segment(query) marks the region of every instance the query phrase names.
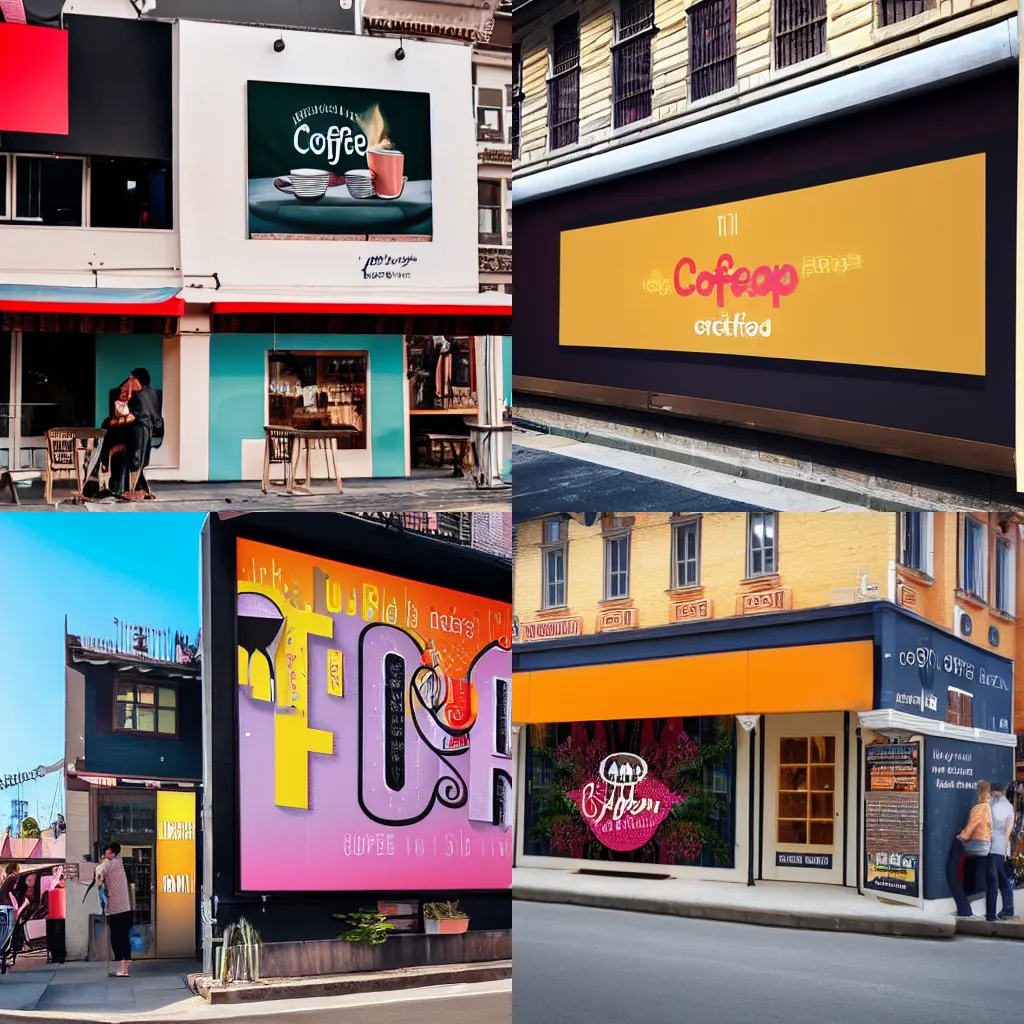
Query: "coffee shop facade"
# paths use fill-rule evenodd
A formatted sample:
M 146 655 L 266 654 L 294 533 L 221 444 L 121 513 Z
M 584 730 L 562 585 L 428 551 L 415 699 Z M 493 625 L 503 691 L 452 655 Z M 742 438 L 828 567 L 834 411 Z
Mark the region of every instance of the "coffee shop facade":
M 518 287 L 532 299 L 521 312 L 512 383 L 515 392 L 736 424 L 1009 475 L 1015 474 L 1015 230 L 1018 92 L 1015 18 L 958 34 L 942 42 L 674 129 L 564 160 L 516 177 L 517 247 L 529 257 L 520 263 Z M 947 289 L 948 266 L 958 265 L 955 289 Z
M 109 394 L 135 366 L 146 366 L 162 398 L 167 437 L 153 456 L 152 479 L 237 480 L 262 476 L 265 426 L 341 428 L 339 471 L 346 477 L 402 477 L 413 472 L 416 435 L 503 422 L 511 297 L 478 292 L 475 126 L 465 113 L 472 95 L 471 50 L 462 42 L 403 41 L 399 60 L 397 39 L 198 21 L 109 16 L 112 6 L 76 0 L 66 6 L 65 29 L 0 24 L 0 31 L 20 30 L 18 45 L 46 56 L 38 66 L 66 81 L 62 119 L 58 89 L 49 112 L 0 122 L 0 465 L 20 469 L 43 466 L 46 428 L 97 425 L 109 414 Z M 320 451 L 313 468 L 326 475 L 327 459 Z
M 790 612 L 770 593 L 749 595 L 750 606 L 735 618 L 698 620 L 641 628 L 609 621 L 628 612 L 603 612 L 602 631 L 587 636 L 578 624 L 552 639 L 557 620 L 516 625 L 514 715 L 517 731 L 517 864 L 522 866 L 728 881 L 750 885 L 771 880 L 842 885 L 869 896 L 946 909 L 953 906 L 945 872 L 947 857 L 972 803 L 978 779 L 1010 781 L 1015 770 L 1012 722 L 1013 663 L 883 600 Z

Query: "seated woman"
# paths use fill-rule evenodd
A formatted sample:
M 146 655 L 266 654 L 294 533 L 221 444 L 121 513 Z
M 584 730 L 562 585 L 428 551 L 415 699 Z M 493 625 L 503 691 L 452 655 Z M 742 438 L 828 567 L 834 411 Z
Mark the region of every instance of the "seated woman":
M 114 415 L 105 419 L 102 425 L 106 431 L 100 457 L 102 465 L 110 470 L 110 490 L 114 496 L 124 496 L 129 480 L 129 473 L 144 470 L 144 464 L 160 414 L 157 394 L 150 386 L 150 375 L 146 369 L 137 367 L 121 385 L 120 393 L 114 404 Z M 124 456 L 111 459 L 112 453 L 120 446 L 124 446 Z

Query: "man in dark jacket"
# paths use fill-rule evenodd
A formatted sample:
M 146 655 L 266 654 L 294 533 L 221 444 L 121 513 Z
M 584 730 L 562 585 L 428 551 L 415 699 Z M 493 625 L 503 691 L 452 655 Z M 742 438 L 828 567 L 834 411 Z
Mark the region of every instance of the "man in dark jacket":
M 130 472 L 140 472 L 144 469 L 154 435 L 162 434 L 163 426 L 158 393 L 151 386 L 151 376 L 145 368 L 139 367 L 132 371 L 126 383 L 129 394 L 127 422 L 113 424 L 109 421 L 105 421 L 107 432 L 103 447 L 103 461 L 106 462 L 114 448 L 120 445 L 125 445 L 126 457 L 115 456 L 110 462 L 110 489 L 114 495 L 123 496 L 128 486 Z M 140 476 L 140 487 L 144 485 L 144 479 Z

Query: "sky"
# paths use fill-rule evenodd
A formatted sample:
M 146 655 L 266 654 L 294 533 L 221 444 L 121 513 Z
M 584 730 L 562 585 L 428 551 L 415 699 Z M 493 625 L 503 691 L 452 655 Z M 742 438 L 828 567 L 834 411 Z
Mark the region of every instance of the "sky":
M 0 514 L 0 775 L 24 771 L 62 759 L 64 744 L 64 626 L 66 614 L 69 633 L 113 639 L 115 618 L 195 636 L 201 624 L 200 583 L 200 539 L 205 513 L 167 513 L 147 515 L 94 515 Z M 41 827 L 47 827 L 61 775 L 55 773 L 21 787 L 20 797 L 29 801 L 29 814 L 35 814 L 38 800 Z M 14 788 L 0 791 L 0 834 L 9 820 L 11 799 L 18 794 Z

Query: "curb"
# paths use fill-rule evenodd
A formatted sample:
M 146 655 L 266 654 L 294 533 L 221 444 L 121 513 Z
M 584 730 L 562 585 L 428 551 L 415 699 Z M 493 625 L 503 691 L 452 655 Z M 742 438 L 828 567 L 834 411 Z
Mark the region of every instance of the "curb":
M 953 939 L 958 929 L 952 917 L 949 921 L 924 919 L 917 921 L 903 919 L 898 920 L 764 909 L 750 909 L 731 905 L 672 902 L 662 899 L 610 894 L 571 892 L 525 886 L 513 887 L 513 899 L 521 901 L 566 904 L 606 909 L 772 927 L 835 932 L 845 932 L 896 937 L 942 939 Z
M 1024 940 L 1024 921 L 1019 919 L 1010 921 L 992 922 L 987 921 L 983 916 L 978 916 L 977 919 L 957 919 L 956 924 L 957 934 L 1009 940 Z
M 890 501 L 867 490 L 859 490 L 824 481 L 809 480 L 801 476 L 751 465 L 719 457 L 663 447 L 653 443 L 629 439 L 606 433 L 538 422 L 513 414 L 512 424 L 538 433 L 565 437 L 580 442 L 589 443 L 713 471 L 732 477 L 800 491 L 844 503 L 857 505 L 874 511 L 917 511 L 921 506 L 902 497 Z
M 199 995 L 212 1005 L 242 1004 L 274 1000 L 400 991 L 405 989 L 454 984 L 469 984 L 508 980 L 512 978 L 512 961 L 480 964 L 458 964 L 427 968 L 412 968 L 390 971 L 315 978 L 290 979 L 271 983 L 235 983 L 227 987 L 199 988 Z

